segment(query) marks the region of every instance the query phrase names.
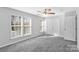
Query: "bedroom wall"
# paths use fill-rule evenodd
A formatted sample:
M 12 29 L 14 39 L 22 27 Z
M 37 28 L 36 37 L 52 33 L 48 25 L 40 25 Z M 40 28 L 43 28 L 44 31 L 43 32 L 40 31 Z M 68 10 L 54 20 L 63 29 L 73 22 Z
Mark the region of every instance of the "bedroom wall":
M 47 24 L 47 32 L 46 33 L 59 36 L 64 37 L 66 41 L 67 40 L 76 41 L 76 29 L 75 31 L 76 27 L 76 22 L 75 24 L 76 20 L 76 14 L 75 10 L 71 10 L 73 11 L 67 11 L 61 14 L 62 15 L 57 15 L 50 17 L 46 18 Z
M 0 47 L 2 47 L 16 42 L 28 39 L 29 38 L 36 36 L 41 35 L 40 30 L 40 23 L 41 25 L 40 20 L 44 19 L 38 16 L 27 13 L 16 10 L 5 7 L 3 8 L 2 6 L 0 9 Z M 10 38 L 11 24 L 10 26 L 11 22 L 11 15 L 15 15 L 27 17 L 31 17 L 32 19 L 32 35 L 27 36 L 13 39 L 10 39 Z M 37 24 L 38 24 L 38 25 L 37 26 Z
M 54 35 L 61 35 L 62 31 L 63 27 L 62 29 L 63 26 L 62 17 L 63 19 L 62 15 L 54 15 L 56 16 L 49 17 L 45 19 L 46 21 L 47 26 L 46 31 L 46 33 Z

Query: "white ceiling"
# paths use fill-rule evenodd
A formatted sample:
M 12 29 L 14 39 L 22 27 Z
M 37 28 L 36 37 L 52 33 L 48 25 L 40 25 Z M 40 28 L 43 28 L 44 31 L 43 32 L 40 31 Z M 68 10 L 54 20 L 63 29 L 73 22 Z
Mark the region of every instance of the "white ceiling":
M 54 10 L 52 11 L 57 14 L 56 15 L 62 14 L 63 13 L 67 11 L 75 10 L 77 8 L 72 7 L 74 8 L 70 7 L 9 7 L 11 8 L 25 12 L 31 13 L 32 14 L 36 15 L 40 14 L 36 11 L 40 11 L 46 8 L 50 8 Z

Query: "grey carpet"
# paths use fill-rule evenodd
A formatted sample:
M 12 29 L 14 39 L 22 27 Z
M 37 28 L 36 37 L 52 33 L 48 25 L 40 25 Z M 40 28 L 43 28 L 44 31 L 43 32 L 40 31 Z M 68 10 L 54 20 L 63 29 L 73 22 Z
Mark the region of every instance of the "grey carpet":
M 48 35 L 45 39 L 45 36 L 40 36 L 42 37 L 35 38 L 28 40 L 24 40 L 26 41 L 19 42 L 15 44 L 4 47 L 5 48 L 0 48 L 0 52 L 77 52 L 78 51 L 76 47 L 76 43 L 71 41 L 67 41 L 63 39 L 65 38 L 59 37 L 48 37 Z M 72 48 L 75 46 L 75 49 Z

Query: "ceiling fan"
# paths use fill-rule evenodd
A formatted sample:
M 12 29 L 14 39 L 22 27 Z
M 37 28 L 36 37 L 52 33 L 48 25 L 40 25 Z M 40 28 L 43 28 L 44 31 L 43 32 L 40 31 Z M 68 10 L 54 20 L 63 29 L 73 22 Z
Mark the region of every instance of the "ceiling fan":
M 55 13 L 51 11 L 53 10 L 51 9 L 45 9 L 42 11 L 37 11 L 41 14 L 38 15 L 44 14 L 45 15 L 55 15 Z

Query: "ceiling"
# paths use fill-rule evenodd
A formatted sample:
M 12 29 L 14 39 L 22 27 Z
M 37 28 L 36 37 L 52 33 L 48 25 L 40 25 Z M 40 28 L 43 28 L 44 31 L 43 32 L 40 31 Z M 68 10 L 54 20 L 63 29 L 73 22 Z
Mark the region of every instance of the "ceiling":
M 55 14 L 55 15 L 59 15 L 64 13 L 65 12 L 77 9 L 73 7 L 10 7 L 10 8 L 18 10 L 25 12 L 31 13 L 32 14 L 40 16 L 37 14 L 40 14 L 36 11 L 40 11 L 46 8 L 51 8 Z M 42 15 L 42 17 L 43 17 L 43 16 Z

